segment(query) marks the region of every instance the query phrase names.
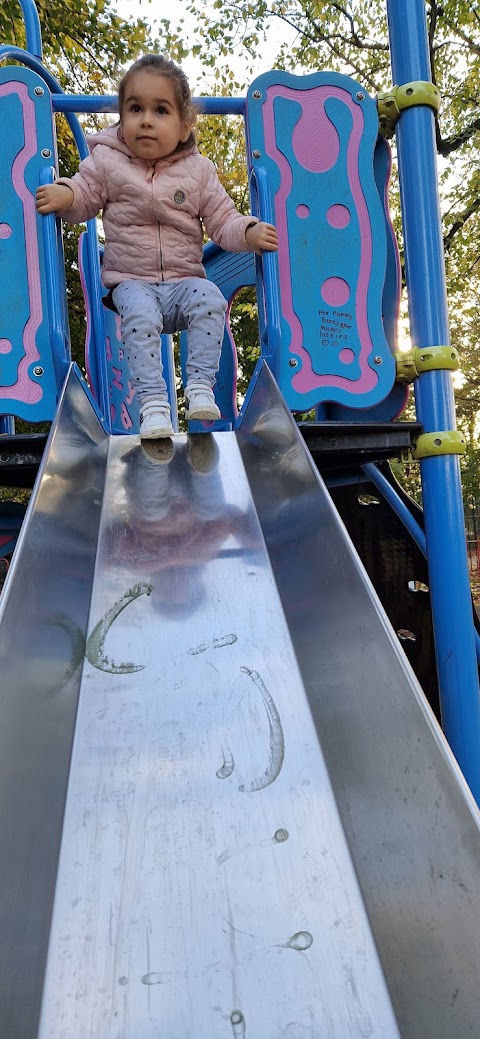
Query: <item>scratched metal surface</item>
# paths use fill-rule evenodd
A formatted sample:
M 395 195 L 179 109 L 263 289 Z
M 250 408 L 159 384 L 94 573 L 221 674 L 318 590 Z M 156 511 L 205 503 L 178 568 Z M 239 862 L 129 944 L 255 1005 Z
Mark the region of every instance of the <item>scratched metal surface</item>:
M 398 1036 L 398 1032 L 352 866 L 234 434 L 220 433 L 213 438 L 175 436 L 175 459 L 164 463 L 152 461 L 134 437 L 111 440 L 95 575 L 52 926 L 39 1039 L 230 1039 L 297 1039 Z
M 478 979 L 480 956 L 480 828 L 478 811 L 334 507 L 267 370 L 263 368 L 239 434 L 239 443 L 310 706 L 402 1036 L 412 1039 L 465 1039 L 480 1035 L 480 1001 Z
M 69 378 L 49 444 L 0 601 L 0 1036 L 4 1039 L 32 1039 L 36 1037 L 62 829 L 63 816 L 96 551 L 107 454 L 107 439 L 73 370 Z

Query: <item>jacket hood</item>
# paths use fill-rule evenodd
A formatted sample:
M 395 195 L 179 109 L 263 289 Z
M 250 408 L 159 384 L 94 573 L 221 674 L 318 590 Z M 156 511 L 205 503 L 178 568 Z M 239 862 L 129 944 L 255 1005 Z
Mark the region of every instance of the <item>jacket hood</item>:
M 91 153 L 97 145 L 103 145 L 119 151 L 130 158 L 142 164 L 147 168 L 151 166 L 156 170 L 169 165 L 178 160 L 197 151 L 195 142 L 177 147 L 176 151 L 162 159 L 158 159 L 155 163 L 150 163 L 146 160 L 141 159 L 133 153 L 124 141 L 120 125 L 114 125 L 98 133 L 88 135 L 86 140 Z

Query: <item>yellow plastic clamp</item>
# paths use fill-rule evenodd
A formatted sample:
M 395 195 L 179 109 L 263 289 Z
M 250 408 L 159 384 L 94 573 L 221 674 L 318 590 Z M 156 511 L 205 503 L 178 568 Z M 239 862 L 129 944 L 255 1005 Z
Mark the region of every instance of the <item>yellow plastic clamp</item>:
M 457 371 L 461 365 L 458 352 L 454 347 L 447 345 L 439 345 L 422 349 L 414 348 L 407 352 L 397 351 L 395 355 L 396 365 L 396 380 L 401 383 L 410 383 L 423 372 L 437 370 L 446 370 Z
M 466 439 L 464 434 L 458 431 L 450 430 L 445 431 L 431 432 L 420 435 L 417 439 L 412 452 L 413 458 L 417 460 L 429 457 L 445 455 L 463 455 L 466 451 Z
M 397 103 L 396 96 L 398 88 L 394 86 L 390 92 L 377 94 L 377 105 L 379 121 L 379 134 L 388 139 L 393 138 L 395 131 L 395 125 L 400 113 Z
M 460 361 L 458 352 L 454 347 L 447 345 L 436 345 L 438 346 L 429 347 L 422 349 L 416 348 L 416 365 L 419 373 L 427 371 L 438 370 L 448 370 L 455 371 L 459 369 L 460 365 Z
M 394 355 L 396 364 L 396 381 L 405 384 L 413 382 L 414 379 L 418 377 L 418 372 L 415 359 L 416 349 L 414 348 L 408 351 L 396 351 Z
M 390 139 L 394 135 L 396 122 L 401 112 L 408 108 L 420 105 L 426 105 L 438 113 L 440 105 L 440 94 L 438 88 L 429 81 L 415 81 L 399 86 L 394 86 L 389 92 L 377 94 L 377 104 L 379 119 L 379 131 L 382 136 Z

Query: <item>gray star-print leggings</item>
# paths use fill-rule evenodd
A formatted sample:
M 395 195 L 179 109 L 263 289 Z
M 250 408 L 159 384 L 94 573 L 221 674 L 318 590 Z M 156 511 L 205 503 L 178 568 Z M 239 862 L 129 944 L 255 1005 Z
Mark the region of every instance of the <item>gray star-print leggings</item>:
M 122 339 L 129 364 L 132 386 L 136 391 L 140 408 L 149 400 L 167 399 L 167 387 L 163 377 L 159 336 L 184 330 L 188 331 L 187 381 L 195 381 L 212 388 L 219 365 L 223 337 L 227 302 L 216 285 L 202 278 L 189 278 L 160 283 L 126 280 L 113 289 L 112 298 L 121 320 Z

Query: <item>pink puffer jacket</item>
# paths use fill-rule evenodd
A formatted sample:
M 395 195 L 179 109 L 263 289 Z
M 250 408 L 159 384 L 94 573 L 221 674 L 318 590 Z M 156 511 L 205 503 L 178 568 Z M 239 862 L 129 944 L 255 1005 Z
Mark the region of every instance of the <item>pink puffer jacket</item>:
M 228 252 L 249 251 L 244 233 L 257 219 L 239 213 L 220 182 L 214 165 L 194 147 L 174 154 L 151 165 L 133 154 L 119 135 L 117 126 L 87 138 L 92 155 L 81 162 L 78 173 L 70 180 L 62 178 L 58 182 L 68 184 L 74 191 L 74 203 L 63 216 L 68 222 L 77 223 L 95 217 L 101 210 L 106 241 L 103 264 L 103 282 L 109 288 L 126 279 L 135 279 L 153 282 L 196 276 L 206 277 L 202 264 L 203 224 L 210 238 Z

